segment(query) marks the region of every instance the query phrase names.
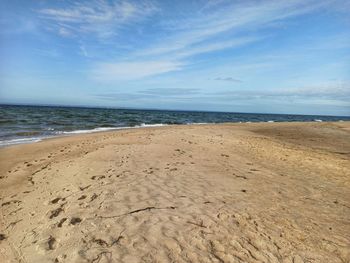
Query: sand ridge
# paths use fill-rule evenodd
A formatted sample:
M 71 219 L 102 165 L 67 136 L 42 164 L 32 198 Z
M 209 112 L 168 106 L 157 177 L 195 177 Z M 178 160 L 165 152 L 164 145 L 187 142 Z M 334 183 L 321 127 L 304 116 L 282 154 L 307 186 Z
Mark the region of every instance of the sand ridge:
M 294 262 L 350 262 L 350 178 L 350 143 L 349 122 L 339 123 L 283 123 L 174 126 L 100 133 L 47 140 L 36 144 L 16 146 L 0 150 L 0 202 L 1 208 L 0 262 Z

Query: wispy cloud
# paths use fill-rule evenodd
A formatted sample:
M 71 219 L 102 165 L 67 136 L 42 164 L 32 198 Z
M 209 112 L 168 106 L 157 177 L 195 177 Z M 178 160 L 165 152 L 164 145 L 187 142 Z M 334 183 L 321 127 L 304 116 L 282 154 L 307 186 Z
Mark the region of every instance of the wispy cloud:
M 65 37 L 69 37 L 73 35 L 73 32 L 66 28 L 67 27 L 62 26 L 58 28 L 58 34 L 61 36 Z
M 100 94 L 96 94 L 92 95 L 92 96 L 102 100 L 109 100 L 117 102 L 124 101 L 129 101 L 146 100 L 150 100 L 154 99 L 154 96 L 153 95 L 149 95 L 134 93 L 104 93 Z
M 80 49 L 81 53 L 84 57 L 89 57 L 88 53 L 84 45 L 80 45 Z
M 264 38 L 262 37 L 236 37 L 235 39 L 231 40 L 216 42 L 212 42 L 203 44 L 195 45 L 192 46 L 178 51 L 171 55 L 173 56 L 173 57 L 178 59 L 182 59 L 194 56 L 200 54 L 208 53 L 227 49 L 232 48 L 234 48 L 246 45 L 260 40 Z
M 182 64 L 180 62 L 162 61 L 139 61 L 135 62 L 131 62 L 111 63 L 102 63 L 97 65 L 93 70 L 94 77 L 98 80 L 103 81 L 127 80 L 132 79 L 137 79 L 145 77 L 164 73 L 172 71 L 180 70 L 182 68 Z
M 134 101 L 138 100 L 147 101 L 153 101 L 156 99 L 166 100 L 165 99 L 175 100 L 180 98 L 182 100 L 186 99 L 190 99 L 194 96 L 200 95 L 201 93 L 199 89 L 191 88 L 193 89 L 175 88 L 153 88 L 151 89 L 147 89 L 135 92 L 125 93 L 126 92 L 112 93 L 105 93 L 97 94 L 93 95 L 93 96 L 103 100 L 124 101 Z
M 198 55 L 230 49 L 245 46 L 263 40 L 269 36 L 261 33 L 258 29 L 264 29 L 278 22 L 300 15 L 317 10 L 326 6 L 333 2 L 332 0 L 321 1 L 309 0 L 290 0 L 286 1 L 247 1 L 235 3 L 222 1 L 215 9 L 209 12 L 206 8 L 196 11 L 191 14 L 191 19 L 185 19 L 180 18 L 172 21 L 172 26 L 164 28 L 159 28 L 161 39 L 156 39 L 150 43 L 146 43 L 146 47 L 132 51 L 127 59 L 138 65 L 142 64 L 147 68 L 149 62 L 152 70 L 137 68 L 142 71 L 140 74 L 126 74 L 131 78 L 148 76 L 147 72 L 151 75 L 155 75 L 175 70 L 184 69 L 188 65 L 193 64 L 192 57 Z M 167 66 L 164 70 L 160 67 L 152 67 L 153 59 L 156 63 L 160 60 L 167 65 L 177 65 L 172 67 Z M 120 62 L 115 62 L 115 68 L 119 68 Z M 145 64 L 144 61 L 150 61 Z M 118 74 L 115 77 L 122 75 Z
M 231 91 L 217 92 L 210 95 L 212 95 L 221 98 L 225 100 L 242 99 L 273 99 L 277 100 L 284 99 L 321 99 L 342 101 L 346 102 L 350 107 L 350 83 L 346 82 L 330 81 L 332 82 L 317 84 L 313 85 L 294 88 L 282 88 L 266 90 L 245 90 Z
M 242 80 L 231 77 L 218 77 L 213 80 L 224 81 L 237 83 L 241 83 L 242 81 Z
M 115 35 L 120 28 L 121 27 L 141 20 L 149 16 L 158 10 L 154 4 L 150 2 L 136 2 L 120 1 L 116 2 L 103 0 L 92 0 L 94 1 L 82 2 L 75 2 L 70 5 L 63 8 L 46 8 L 38 10 L 39 15 L 48 22 L 51 22 L 61 36 L 69 36 L 73 34 L 87 34 L 91 33 L 95 34 L 99 37 L 105 38 Z
M 245 33 L 266 27 L 276 22 L 317 10 L 330 4 L 335 1 L 330 0 L 322 1 L 308 0 L 304 1 L 300 0 L 289 0 L 285 1 L 246 1 L 228 4 L 208 13 L 199 12 L 195 14 L 193 19 L 189 20 L 173 22 L 174 25 L 172 29 L 173 34 L 167 37 L 161 39 L 159 43 L 139 52 L 144 55 L 159 55 L 177 51 L 188 48 L 195 44 L 210 40 L 214 37 L 219 38 L 221 34 L 230 34 L 233 39 L 237 38 L 237 34 Z
M 75 2 L 64 7 L 46 8 L 38 10 L 39 15 L 62 37 L 84 36 L 88 40 L 92 37 L 102 40 L 110 39 L 109 45 L 121 44 L 117 34 L 126 26 L 133 25 L 137 26 L 138 22 L 157 14 L 162 14 L 151 27 L 154 38 L 141 33 L 136 36 L 129 34 L 131 41 L 140 37 L 140 43 L 128 46 L 128 52 L 123 52 L 123 57 L 109 57 L 107 61 L 95 61 L 91 71 L 94 79 L 109 81 L 135 79 L 181 70 L 198 62 L 195 56 L 243 47 L 265 40 L 272 36 L 264 30 L 288 21 L 288 19 L 333 6 L 339 0 L 289 0 L 281 1 L 277 0 L 265 1 L 210 1 L 205 3 L 199 8 L 184 11 L 186 15 L 173 17 L 168 21 L 167 11 L 161 9 L 163 2 L 137 1 L 119 1 L 95 0 L 88 2 Z M 80 43 L 78 53 L 83 56 L 87 55 L 87 46 Z M 234 82 L 226 78 L 216 79 Z
M 140 91 L 137 93 L 144 94 L 159 96 L 185 96 L 199 94 L 200 92 L 200 90 L 195 88 L 186 88 L 188 89 L 180 88 L 150 88 L 152 89 L 148 89 Z
M 350 102 L 350 93 L 349 84 L 343 83 L 329 82 L 331 83 L 295 88 L 281 88 L 277 90 L 243 90 L 220 92 L 206 92 L 199 89 L 190 90 L 189 94 L 185 93 L 184 89 L 167 89 L 169 88 L 144 90 L 139 92 L 121 93 L 108 93 L 93 95 L 96 98 L 102 101 L 111 101 L 117 105 L 140 107 L 138 105 L 148 105 L 148 107 L 153 107 L 160 104 L 162 108 L 195 109 L 193 105 L 207 110 L 211 107 L 218 110 L 217 106 L 224 106 L 223 110 L 228 109 L 233 106 L 236 111 L 248 111 L 252 112 L 253 106 L 262 107 L 259 109 L 269 112 L 273 112 L 273 108 L 277 105 L 280 113 L 283 108 L 285 113 L 306 113 L 304 110 L 299 111 L 298 107 L 311 109 L 307 113 L 312 114 L 330 114 L 331 110 L 338 109 L 334 112 L 349 116 Z M 315 112 L 315 108 L 320 109 Z

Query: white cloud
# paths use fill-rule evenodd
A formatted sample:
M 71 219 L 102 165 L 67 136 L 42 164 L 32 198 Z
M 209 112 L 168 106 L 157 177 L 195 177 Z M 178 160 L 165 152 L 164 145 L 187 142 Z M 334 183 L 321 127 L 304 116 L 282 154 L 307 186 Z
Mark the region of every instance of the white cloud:
M 60 27 L 58 30 L 59 35 L 66 37 L 72 36 L 72 32 L 67 29 L 68 28 Z
M 215 9 L 210 11 L 205 8 L 200 10 L 192 15 L 193 19 L 185 20 L 181 18 L 177 21 L 172 21 L 172 28 L 167 28 L 168 36 L 166 37 L 162 36 L 159 42 L 155 41 L 146 48 L 134 51 L 129 57 L 130 60 L 165 59 L 173 61 L 177 61 L 184 66 L 192 63 L 187 58 L 200 54 L 235 48 L 253 43 L 269 37 L 265 35 L 261 35 L 260 30 L 270 26 L 277 22 L 320 9 L 334 2 L 333 0 L 320 1 L 310 0 L 289 0 L 287 1 L 246 1 L 235 3 L 222 1 L 218 4 L 212 2 L 208 5 L 215 5 Z
M 218 77 L 213 80 L 223 81 L 236 83 L 240 83 L 243 81 L 241 80 L 236 78 L 230 77 Z
M 159 30 L 155 37 L 140 41 L 142 48 L 135 49 L 130 46 L 131 52 L 122 58 L 122 62 L 120 57 L 109 63 L 97 62 L 92 71 L 95 79 L 102 79 L 102 75 L 109 80 L 141 78 L 181 69 L 194 62 L 189 59 L 196 55 L 230 49 L 254 43 L 268 37 L 265 33 L 261 34 L 261 29 L 265 29 L 270 26 L 293 17 L 315 11 L 337 2 L 337 0 L 297 0 L 243 1 L 233 2 L 224 0 L 222 1 L 210 1 L 197 10 L 188 10 L 185 16 L 178 16 L 172 20 L 171 27 L 163 27 L 156 23 L 151 31 Z M 42 18 L 51 23 L 61 36 L 71 36 L 75 34 L 85 34 L 88 38 L 95 35 L 100 40 L 110 38 L 109 44 L 114 42 L 118 43 L 119 38 L 113 38 L 125 26 L 136 23 L 156 13 L 162 11 L 152 2 L 147 2 L 94 0 L 89 2 L 71 4 L 64 8 L 46 8 L 38 11 Z M 80 44 L 79 54 L 87 56 L 86 48 Z M 130 38 L 130 32 L 126 37 Z M 133 39 L 139 37 L 135 35 Z M 163 17 L 167 18 L 166 13 Z
M 194 18 L 190 20 L 173 22 L 173 34 L 166 38 L 162 38 L 159 43 L 148 48 L 137 52 L 138 55 L 151 56 L 164 54 L 178 52 L 184 49 L 191 49 L 193 45 L 216 38 L 229 33 L 233 36 L 233 40 L 237 37 L 235 35 L 254 31 L 268 26 L 276 22 L 317 10 L 334 2 L 331 0 L 320 1 L 310 0 L 287 0 L 285 1 L 244 1 L 224 6 L 208 13 L 204 13 L 200 12 L 194 15 Z M 255 41 L 259 40 L 258 36 Z
M 323 83 L 316 85 L 308 86 L 300 88 L 285 89 L 281 91 L 270 94 L 270 96 L 292 97 L 313 98 L 323 98 L 350 101 L 350 83 L 345 82 L 331 81 L 333 82 Z
M 261 37 L 240 37 L 232 40 L 227 41 L 223 41 L 211 43 L 204 44 L 191 47 L 188 48 L 183 50 L 178 51 L 174 56 L 174 57 L 181 58 L 185 58 L 200 54 L 213 52 L 222 50 L 230 48 L 233 48 L 249 44 L 257 41 L 263 38 Z
M 89 57 L 88 53 L 84 45 L 80 45 L 80 49 L 81 53 L 84 57 Z
M 295 88 L 283 88 L 264 90 L 243 90 L 220 92 L 211 95 L 219 96 L 228 100 L 237 99 L 274 99 L 278 100 L 283 99 L 298 99 L 307 100 L 311 99 L 314 100 L 319 99 L 330 101 L 343 101 L 350 106 L 350 83 L 348 82 L 331 81 L 327 83 L 323 83 Z
M 201 11 L 205 11 L 212 10 L 214 8 L 223 4 L 226 4 L 230 1 L 228 0 L 207 0 L 204 5 L 200 10 Z
M 38 12 L 41 16 L 41 18 L 56 25 L 59 34 L 63 36 L 67 34 L 62 34 L 62 30 L 70 29 L 70 32 L 83 33 L 93 33 L 102 38 L 113 36 L 120 27 L 139 21 L 149 16 L 158 10 L 155 5 L 149 2 L 141 2 L 137 3 L 124 1 L 112 2 L 104 0 L 95 0 L 82 3 L 80 2 L 76 2 L 64 8 L 47 8 L 38 10 Z
M 182 68 L 182 64 L 180 62 L 164 61 L 139 61 L 137 62 L 132 62 L 110 63 L 102 63 L 97 65 L 93 72 L 95 79 L 102 81 L 128 80 L 129 79 L 137 79 L 149 76 L 156 75 L 172 71 L 180 70 Z

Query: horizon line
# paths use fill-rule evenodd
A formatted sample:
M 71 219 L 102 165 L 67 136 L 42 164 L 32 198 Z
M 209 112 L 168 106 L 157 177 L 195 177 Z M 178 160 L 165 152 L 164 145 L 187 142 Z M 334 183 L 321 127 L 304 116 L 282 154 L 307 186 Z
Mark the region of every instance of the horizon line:
M 269 113 L 247 112 L 243 112 L 225 111 L 203 110 L 188 110 L 172 109 L 152 108 L 148 108 L 118 107 L 96 106 L 80 105 L 82 106 L 72 105 L 49 104 L 35 104 L 27 103 L 29 104 L 13 103 L 1 103 L 0 101 L 0 106 L 17 106 L 40 107 L 74 108 L 97 109 L 102 109 L 125 110 L 133 110 L 156 111 L 161 111 L 184 112 L 194 112 L 215 113 L 219 113 L 242 114 L 249 114 L 272 115 L 283 115 L 306 116 L 313 116 L 336 117 L 343 117 L 350 118 L 350 115 L 338 115 L 316 114 L 306 114 L 284 113 Z

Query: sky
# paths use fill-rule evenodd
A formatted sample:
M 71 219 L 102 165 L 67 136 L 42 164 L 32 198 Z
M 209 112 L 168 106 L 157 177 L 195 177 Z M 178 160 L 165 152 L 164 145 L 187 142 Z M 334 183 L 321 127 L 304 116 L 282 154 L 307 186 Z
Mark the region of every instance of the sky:
M 1 0 L 0 5 L 0 104 L 32 104 L 188 110 L 227 111 L 233 112 L 350 115 L 350 15 L 350 0 L 283 0 L 273 1 L 195 0 L 191 1 L 151 0 L 93 0 L 89 1 L 41 0 Z

